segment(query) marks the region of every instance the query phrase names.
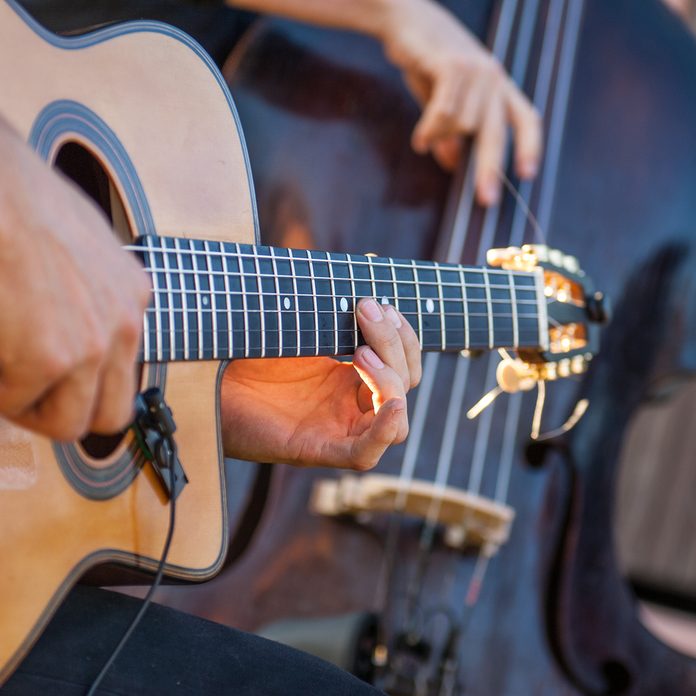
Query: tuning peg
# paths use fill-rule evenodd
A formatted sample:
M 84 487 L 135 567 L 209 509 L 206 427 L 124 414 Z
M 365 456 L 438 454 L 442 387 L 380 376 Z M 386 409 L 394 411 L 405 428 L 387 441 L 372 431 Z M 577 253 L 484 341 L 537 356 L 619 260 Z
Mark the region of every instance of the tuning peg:
M 498 365 L 496 371 L 497 386 L 488 392 L 473 406 L 467 412 L 467 418 L 473 420 L 490 405 L 503 392 L 511 394 L 521 391 L 529 391 L 534 388 L 537 383 L 538 377 L 536 369 L 520 360 L 504 357 Z
M 531 245 L 526 245 L 521 248 L 517 247 L 498 248 L 487 251 L 487 263 L 494 267 L 500 267 L 507 270 L 520 271 L 533 271 L 537 264 L 537 255 L 532 249 Z
M 538 378 L 536 372 L 526 363 L 520 360 L 505 358 L 498 365 L 496 371 L 496 379 L 501 390 L 511 394 L 520 391 L 528 391 L 534 388 Z
M 509 247 L 505 248 L 496 248 L 488 250 L 486 257 L 487 264 L 493 267 L 502 267 L 503 265 L 514 261 L 515 257 L 517 257 L 522 253 L 520 248 L 516 247 Z
M 534 255 L 537 260 L 545 263 L 549 261 L 549 256 L 550 250 L 547 245 L 536 244 L 523 245 L 523 251 L 528 254 Z

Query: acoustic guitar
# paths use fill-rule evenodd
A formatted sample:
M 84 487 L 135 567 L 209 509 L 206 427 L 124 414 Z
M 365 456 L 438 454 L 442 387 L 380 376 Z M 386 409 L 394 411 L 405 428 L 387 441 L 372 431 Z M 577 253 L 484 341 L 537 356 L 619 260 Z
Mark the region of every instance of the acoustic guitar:
M 164 572 L 171 577 L 198 582 L 214 576 L 224 560 L 227 541 L 226 494 L 219 429 L 219 385 L 227 359 L 351 354 L 362 341 L 353 316 L 357 299 L 370 296 L 396 305 L 416 330 L 425 351 L 506 349 L 517 356 L 506 363 L 533 379 L 582 373 L 595 348 L 598 301 L 574 258 L 536 246 L 492 251 L 487 268 L 342 254 L 288 250 L 255 245 L 258 228 L 249 165 L 233 102 L 217 69 L 195 41 L 169 26 L 151 22 L 123 24 L 78 37 L 60 38 L 42 29 L 11 1 L 0 2 L 0 82 L 3 86 L 2 114 L 46 162 L 73 174 L 86 191 L 106 191 L 104 206 L 126 247 L 138 255 L 152 278 L 152 302 L 144 317 L 141 384 L 161 389 L 176 418 L 180 472 L 172 486 L 177 506 L 176 529 Z M 169 494 L 133 430 L 111 439 L 91 437 L 76 443 L 54 442 L 1 422 L 0 435 L 0 551 L 4 563 L 0 579 L 0 684 L 7 678 L 40 633 L 61 599 L 85 570 L 107 561 L 151 571 L 157 567 L 169 523 Z

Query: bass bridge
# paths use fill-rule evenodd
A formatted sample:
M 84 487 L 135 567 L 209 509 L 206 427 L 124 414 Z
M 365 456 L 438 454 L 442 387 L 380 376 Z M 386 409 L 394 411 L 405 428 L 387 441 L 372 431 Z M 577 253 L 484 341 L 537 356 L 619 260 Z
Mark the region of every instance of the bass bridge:
M 310 510 L 317 514 L 334 517 L 348 514 L 366 522 L 375 513 L 401 512 L 405 515 L 426 521 L 430 524 L 442 526 L 444 543 L 455 550 L 476 549 L 484 556 L 491 558 L 508 539 L 515 513 L 513 508 L 486 497 L 450 486 L 444 487 L 425 480 L 406 480 L 397 476 L 381 474 L 366 474 L 361 476 L 347 474 L 337 479 L 326 479 L 318 481 L 315 485 L 310 502 Z

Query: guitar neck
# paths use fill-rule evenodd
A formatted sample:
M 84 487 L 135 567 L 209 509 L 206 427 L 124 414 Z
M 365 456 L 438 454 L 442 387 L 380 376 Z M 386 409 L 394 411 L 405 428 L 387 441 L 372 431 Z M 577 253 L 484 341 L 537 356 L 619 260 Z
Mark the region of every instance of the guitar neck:
M 142 359 L 146 362 L 297 356 L 348 356 L 364 342 L 353 313 L 358 299 L 370 297 L 395 306 L 415 330 L 424 351 L 449 351 L 503 348 L 544 349 L 548 343 L 544 289 L 541 274 L 440 263 L 164 237 L 143 237 L 135 242 L 136 250 L 152 278 L 153 300 L 145 315 Z

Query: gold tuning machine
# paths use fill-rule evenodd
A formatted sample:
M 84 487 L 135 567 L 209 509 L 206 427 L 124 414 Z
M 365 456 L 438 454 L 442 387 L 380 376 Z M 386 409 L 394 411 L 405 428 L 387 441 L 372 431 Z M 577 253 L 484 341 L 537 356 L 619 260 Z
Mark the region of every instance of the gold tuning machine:
M 552 249 L 545 245 L 536 245 L 530 244 L 519 247 L 512 247 L 491 249 L 487 253 L 487 263 L 491 266 L 516 271 L 532 271 L 539 267 L 552 267 L 581 278 L 584 274 L 580 268 L 578 259 L 574 256 L 566 254 L 557 249 Z

